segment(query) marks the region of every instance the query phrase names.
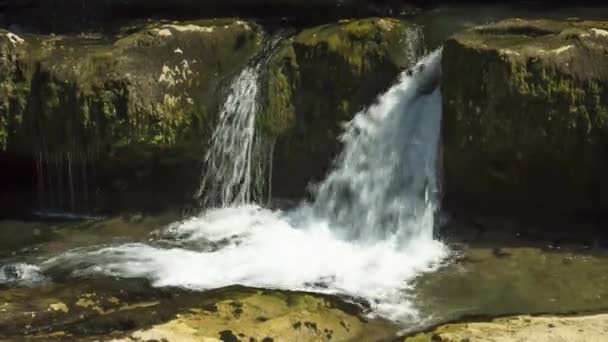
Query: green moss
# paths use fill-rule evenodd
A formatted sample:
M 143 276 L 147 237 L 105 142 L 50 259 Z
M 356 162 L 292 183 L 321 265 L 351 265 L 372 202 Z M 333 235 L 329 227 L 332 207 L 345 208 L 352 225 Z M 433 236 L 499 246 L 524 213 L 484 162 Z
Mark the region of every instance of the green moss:
M 262 131 L 266 135 L 274 139 L 279 136 L 286 134 L 295 124 L 295 117 L 294 94 L 299 83 L 299 68 L 293 48 L 288 41 L 287 45 L 280 49 L 271 60 L 269 71 L 265 78 L 265 87 L 263 90 L 265 101 L 262 102 L 262 109 L 260 113 L 257 117 L 257 125 Z
M 260 46 L 260 28 L 255 24 L 228 19 L 179 22 L 159 21 L 139 27 L 126 28 L 118 37 L 78 36 L 28 36 L 27 53 L 32 57 L 25 62 L 35 67 L 25 79 L 29 83 L 18 103 L 23 112 L 14 114 L 16 105 L 4 100 L 0 108 L 0 148 L 5 148 L 11 122 L 23 122 L 23 127 L 18 129 L 18 143 L 26 152 L 42 148 L 52 154 L 79 149 L 104 154 L 128 145 L 190 146 L 204 144 L 211 126 L 217 105 L 217 90 L 222 82 L 240 69 Z M 3 84 L 1 74 L 4 69 L 0 64 L 0 84 Z M 15 92 L 12 85 L 7 91 Z
M 385 19 L 371 18 L 359 20 L 345 20 L 336 25 L 325 25 L 305 30 L 295 38 L 295 43 L 311 48 L 310 55 L 332 54 L 337 56 L 349 65 L 354 75 L 359 76 L 373 68 L 373 63 L 386 57 L 392 45 L 396 43 L 404 36 L 404 27 L 400 21 L 393 19 Z

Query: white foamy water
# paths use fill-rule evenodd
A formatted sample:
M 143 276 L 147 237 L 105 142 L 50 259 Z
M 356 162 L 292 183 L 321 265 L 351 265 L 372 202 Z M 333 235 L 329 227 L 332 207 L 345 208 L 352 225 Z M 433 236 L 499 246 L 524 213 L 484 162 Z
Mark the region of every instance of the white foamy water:
M 362 298 L 369 301 L 374 313 L 397 320 L 416 320 L 416 312 L 410 305 L 403 291 L 408 288 L 408 281 L 421 272 L 432 270 L 434 265 L 444 256 L 444 247 L 436 241 L 428 240 L 407 249 L 399 248 L 397 242 L 391 239 L 374 243 L 359 243 L 345 241 L 336 236 L 325 221 L 310 222 L 308 226 L 297 226 L 290 223 L 289 213 L 283 213 L 253 206 L 242 207 L 211 210 L 199 218 L 194 218 L 172 226 L 166 232 L 166 239 L 173 239 L 174 243 L 171 247 L 138 243 L 114 246 L 92 251 L 74 251 L 46 262 L 44 267 L 60 267 L 76 270 L 74 276 L 88 276 L 99 274 L 122 277 L 150 279 L 153 285 L 158 287 L 175 286 L 199 290 L 217 288 L 237 284 L 254 287 L 301 290 L 345 295 Z M 79 269 L 84 263 L 90 266 Z
M 0 265 L 0 285 L 21 286 L 34 286 L 46 281 L 46 279 L 40 270 L 39 266 L 25 263 L 8 263 L 10 264 Z
M 433 239 L 434 216 L 439 198 L 436 170 L 441 112 L 441 97 L 437 87 L 440 51 L 436 51 L 422 60 L 411 75 L 405 72 L 394 86 L 367 110 L 360 113 L 348 124 L 343 139 L 346 146 L 334 169 L 320 186 L 315 202 L 287 212 L 273 211 L 253 205 L 243 205 L 209 210 L 201 215 L 172 225 L 164 231 L 161 241 L 118 245 L 90 250 L 75 250 L 47 261 L 42 265 L 44 269 L 67 268 L 76 276 L 107 275 L 130 278 L 148 278 L 155 287 L 176 286 L 200 290 L 237 284 L 254 287 L 300 290 L 337 294 L 366 300 L 371 306 L 372 314 L 400 321 L 416 321 L 418 317 L 405 291 L 419 272 L 432 271 L 448 253 L 444 245 Z

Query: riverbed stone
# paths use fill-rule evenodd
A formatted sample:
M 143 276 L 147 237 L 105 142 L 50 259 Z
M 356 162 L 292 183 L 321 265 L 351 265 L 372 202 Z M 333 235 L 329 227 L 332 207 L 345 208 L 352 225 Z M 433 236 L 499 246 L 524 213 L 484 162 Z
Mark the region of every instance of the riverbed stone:
M 608 22 L 573 20 L 560 21 L 512 19 L 489 25 L 476 27 L 455 35 L 446 42 L 443 52 L 443 76 L 442 85 L 444 112 L 443 130 L 445 190 L 448 207 L 495 214 L 539 214 L 556 213 L 560 215 L 601 214 L 608 206 L 605 194 L 608 188 L 605 175 L 608 170 L 608 97 Z

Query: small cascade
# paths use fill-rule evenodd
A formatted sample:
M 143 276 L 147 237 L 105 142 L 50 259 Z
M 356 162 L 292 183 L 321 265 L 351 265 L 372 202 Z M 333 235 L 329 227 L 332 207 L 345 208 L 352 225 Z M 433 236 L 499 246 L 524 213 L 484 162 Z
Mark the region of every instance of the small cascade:
M 276 36 L 266 41 L 261 51 L 230 83 L 225 100 L 220 109 L 218 122 L 211 138 L 211 144 L 204 158 L 203 176 L 196 197 L 201 200 L 203 207 L 226 207 L 254 202 L 261 203 L 270 196 L 267 186 L 270 175 L 268 175 L 273 143 L 269 142 L 267 138 L 256 132 L 256 116 L 259 109 L 258 98 L 260 91 L 260 76 L 272 52 L 281 40 L 281 36 Z
M 437 171 L 441 114 L 441 96 L 438 88 L 441 50 L 437 50 L 423 59 L 412 69 L 402 74 L 399 83 L 379 98 L 378 103 L 358 114 L 346 126 L 346 130 L 341 138 L 345 146 L 335 168 L 318 188 L 313 208 L 315 215 L 329 220 L 346 238 L 365 241 L 377 241 L 398 235 L 401 242 L 406 243 L 417 238 L 432 239 L 434 213 L 438 206 L 439 190 Z

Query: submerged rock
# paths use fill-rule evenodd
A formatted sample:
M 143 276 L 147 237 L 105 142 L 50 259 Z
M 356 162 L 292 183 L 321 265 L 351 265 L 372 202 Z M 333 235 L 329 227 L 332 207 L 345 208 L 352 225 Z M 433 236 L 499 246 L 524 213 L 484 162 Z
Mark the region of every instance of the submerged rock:
M 445 177 L 447 201 L 449 206 L 493 213 L 511 213 L 542 214 L 556 211 L 561 215 L 587 213 L 602 213 L 608 206 L 605 194 L 608 188 L 605 175 L 608 170 L 607 150 L 608 136 L 608 61 L 608 23 L 573 20 L 563 21 L 514 19 L 487 26 L 476 27 L 456 35 L 446 42 L 443 54 L 443 81 L 444 121 L 443 128 Z

